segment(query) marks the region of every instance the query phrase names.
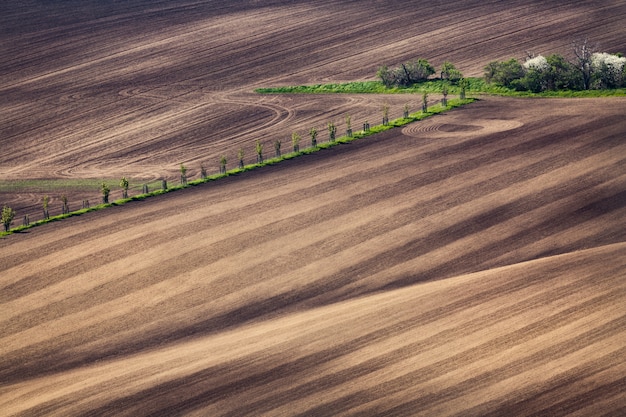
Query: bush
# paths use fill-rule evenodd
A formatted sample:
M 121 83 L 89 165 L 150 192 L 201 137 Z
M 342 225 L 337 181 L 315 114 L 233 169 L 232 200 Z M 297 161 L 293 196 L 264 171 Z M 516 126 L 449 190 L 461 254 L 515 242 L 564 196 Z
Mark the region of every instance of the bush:
M 457 85 L 463 77 L 462 73 L 458 70 L 456 68 L 453 64 L 445 60 L 441 68 L 440 76 L 442 80 L 446 80 L 453 84 Z
M 382 83 L 387 87 L 398 86 L 409 86 L 413 84 L 427 80 L 429 76 L 435 73 L 435 69 L 430 65 L 428 61 L 424 59 L 419 59 L 407 62 L 402 64 L 394 69 L 390 69 L 386 66 L 380 67 L 377 72 L 377 76 L 381 79 Z
M 510 88 L 514 88 L 513 82 L 520 79 L 525 75 L 523 66 L 515 59 L 513 58 L 508 61 L 503 62 L 495 61 L 489 63 L 484 69 L 484 78 L 489 83 L 493 83 Z

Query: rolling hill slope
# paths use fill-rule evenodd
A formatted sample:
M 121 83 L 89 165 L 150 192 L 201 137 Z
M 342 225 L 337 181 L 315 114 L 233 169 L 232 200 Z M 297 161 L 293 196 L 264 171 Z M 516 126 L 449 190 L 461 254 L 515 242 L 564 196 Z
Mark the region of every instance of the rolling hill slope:
M 301 415 L 619 415 L 624 409 L 626 209 L 625 99 L 537 100 L 487 98 L 469 106 L 412 125 L 239 176 L 44 226 L 0 240 L 0 409 L 20 415 Z

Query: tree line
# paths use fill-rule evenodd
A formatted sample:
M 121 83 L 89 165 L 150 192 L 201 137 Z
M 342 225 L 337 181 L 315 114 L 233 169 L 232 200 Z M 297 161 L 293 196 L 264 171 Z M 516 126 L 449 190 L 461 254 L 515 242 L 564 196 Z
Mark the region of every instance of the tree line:
M 153 194 L 157 194 L 178 188 L 185 188 L 188 184 L 188 168 L 183 162 L 179 164 L 180 181 L 180 187 L 169 187 L 166 179 L 161 180 L 160 188 L 151 193 L 147 184 L 142 185 L 142 194 L 132 199 Z M 410 108 L 408 103 L 403 106 L 403 119 L 398 119 L 390 124 L 389 115 L 390 108 L 388 104 L 383 104 L 381 108 L 382 116 L 382 127 L 400 126 L 414 120 L 419 120 L 414 116 L 409 115 Z M 363 124 L 363 131 L 353 132 L 351 115 L 347 114 L 344 118 L 345 124 L 345 138 L 361 137 L 374 132 L 375 128 L 370 129 L 370 123 L 366 120 Z M 1 219 L 5 232 L 9 232 L 16 215 L 15 209 L 5 205 L 2 210 Z M 297 155 L 308 152 L 299 150 L 303 138 L 299 132 L 292 132 L 291 137 L 292 154 Z M 320 149 L 327 146 L 318 144 L 320 131 L 313 127 L 307 131 L 310 141 L 310 149 Z M 265 163 L 265 150 L 264 145 L 258 138 L 254 144 L 257 166 Z M 111 187 L 105 181 L 99 185 L 102 205 L 108 205 L 111 192 Z M 333 143 L 338 140 L 338 126 L 332 121 L 327 123 L 326 128 L 328 135 L 328 142 Z M 123 176 L 119 182 L 122 200 L 129 199 L 130 180 Z M 238 170 L 246 170 L 245 161 L 246 152 L 243 147 L 238 149 L 236 160 Z M 46 195 L 42 198 L 43 218 L 42 222 L 48 221 L 50 217 L 49 209 L 50 203 L 50 197 Z M 223 154 L 219 159 L 219 173 L 215 178 L 227 175 L 228 158 Z M 287 159 L 293 156 L 282 155 L 282 143 L 279 139 L 273 142 L 276 160 Z M 71 215 L 69 200 L 66 195 L 62 195 L 60 199 L 62 203 L 61 216 Z M 428 95 L 425 91 L 421 97 L 421 106 L 422 114 L 429 114 L 428 101 Z M 209 180 L 206 167 L 201 163 L 199 167 L 200 177 L 199 183 Z M 90 208 L 89 200 L 84 199 L 82 203 L 82 209 L 88 211 L 97 209 L 98 207 Z M 445 89 L 441 103 L 443 109 L 448 108 L 447 93 Z M 24 215 L 23 226 L 30 227 L 29 215 Z M 403 120 L 398 124 L 398 120 Z M 464 99 L 463 95 L 459 96 Z
M 494 84 L 518 91 L 529 91 L 535 93 L 546 91 L 606 89 L 626 88 L 626 58 L 620 53 L 599 52 L 599 48 L 587 39 L 572 42 L 572 53 L 573 57 L 570 61 L 560 54 L 553 54 L 546 56 L 529 53 L 523 61 L 513 58 L 503 61 L 493 61 L 484 66 L 484 79 L 487 83 Z M 385 87 L 407 87 L 427 80 L 437 72 L 427 60 L 420 58 L 391 68 L 383 66 L 378 69 L 377 76 Z M 442 65 L 437 78 L 453 84 L 464 85 L 463 74 L 452 63 L 445 61 Z

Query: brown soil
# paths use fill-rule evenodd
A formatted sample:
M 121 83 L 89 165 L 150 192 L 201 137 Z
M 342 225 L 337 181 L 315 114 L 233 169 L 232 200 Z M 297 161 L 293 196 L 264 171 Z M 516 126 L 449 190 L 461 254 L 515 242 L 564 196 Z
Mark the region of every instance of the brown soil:
M 626 407 L 624 392 L 626 369 L 626 159 L 624 98 L 527 100 L 487 97 L 469 106 L 398 129 L 242 175 L 42 226 L 0 239 L 0 410 L 7 415 L 454 415 L 461 416 L 542 415 L 619 415 Z M 456 61 L 464 72 L 479 72 L 482 62 L 512 55 L 538 39 L 552 51 L 569 42 L 569 35 L 602 26 L 601 41 L 615 44 L 623 32 L 624 4 L 538 5 L 533 2 L 454 2 L 445 13 L 434 5 L 412 9 L 403 2 L 370 2 L 353 9 L 348 2 L 237 3 L 238 9 L 211 2 L 130 2 L 118 8 L 97 1 L 84 9 L 35 2 L 3 11 L 2 35 L 15 59 L 2 61 L 3 130 L 13 151 L 2 154 L 1 178 L 119 176 L 158 178 L 168 169 L 172 179 L 181 160 L 192 168 L 227 151 L 230 161 L 242 145 L 251 157 L 256 137 L 270 143 L 299 129 L 305 140 L 308 129 L 334 119 L 340 128 L 345 113 L 353 114 L 353 126 L 382 115 L 381 105 L 388 102 L 400 113 L 407 96 L 258 96 L 248 91 L 254 86 L 369 77 L 379 62 L 409 59 L 406 42 L 428 34 L 434 39 L 420 55 Z M 474 29 L 450 52 L 440 29 L 453 36 L 469 25 Z M 541 12 L 547 22 L 569 24 L 557 32 L 535 18 Z M 475 48 L 479 39 L 488 47 L 478 61 Z

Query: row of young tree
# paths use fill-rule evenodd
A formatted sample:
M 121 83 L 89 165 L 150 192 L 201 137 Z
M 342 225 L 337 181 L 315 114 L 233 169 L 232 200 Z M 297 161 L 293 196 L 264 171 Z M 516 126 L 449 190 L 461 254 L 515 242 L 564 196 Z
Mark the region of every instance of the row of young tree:
M 5 231 L 9 231 L 16 214 L 15 210 L 5 205 L 2 211 L 2 221 Z M 264 145 L 260 140 L 256 140 L 254 149 L 256 154 L 256 163 L 261 164 L 265 161 Z M 103 181 L 100 185 L 101 202 L 108 205 L 111 192 L 111 187 Z M 299 153 L 302 141 L 302 137 L 300 133 L 294 131 L 291 135 L 292 152 Z M 122 200 L 129 198 L 130 181 L 123 176 L 119 182 Z M 337 137 L 337 125 L 333 122 L 327 122 L 328 142 L 335 142 Z M 42 198 L 43 220 L 50 219 L 50 197 L 46 195 Z M 180 184 L 184 186 L 188 184 L 188 167 L 182 162 L 179 167 L 180 179 Z M 319 131 L 314 127 L 308 130 L 311 148 L 317 147 Z M 237 153 L 236 162 L 239 169 L 244 169 L 246 153 L 244 148 L 240 148 Z M 350 115 L 346 115 L 344 119 L 345 123 L 345 136 L 353 137 L 352 119 Z M 60 198 L 62 204 L 61 209 L 61 214 L 70 214 L 70 208 L 69 199 L 63 194 Z M 219 174 L 225 174 L 227 170 L 228 158 L 223 154 L 219 159 Z M 382 108 L 382 125 L 388 125 L 390 107 L 387 103 Z M 276 140 L 273 144 L 275 157 L 279 159 L 282 155 L 282 140 Z M 428 112 L 428 93 L 422 93 L 420 106 L 423 113 Z M 204 181 L 208 176 L 207 169 L 204 164 L 200 164 L 200 178 Z M 403 118 L 409 118 L 410 107 L 408 103 L 403 106 Z M 166 179 L 161 179 L 160 189 L 164 191 L 168 190 L 168 184 Z M 370 131 L 370 123 L 366 120 L 363 124 L 363 134 Z M 447 90 L 444 89 L 443 97 L 441 104 L 447 107 Z M 142 184 L 142 194 L 148 194 L 150 190 L 148 184 Z M 90 208 L 89 200 L 84 199 L 81 204 L 83 209 Z M 29 215 L 24 215 L 23 225 L 28 226 L 30 222 Z

